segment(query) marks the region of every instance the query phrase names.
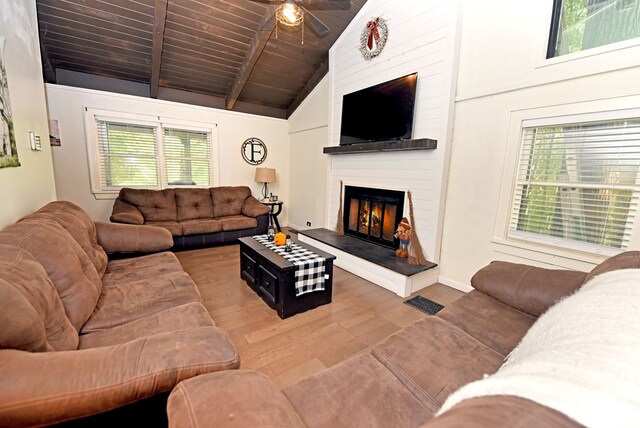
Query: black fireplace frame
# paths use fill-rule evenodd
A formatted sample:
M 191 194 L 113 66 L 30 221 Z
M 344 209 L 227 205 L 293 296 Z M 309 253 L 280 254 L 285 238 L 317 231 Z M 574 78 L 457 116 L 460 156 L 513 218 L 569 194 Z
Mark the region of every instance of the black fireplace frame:
M 396 249 L 399 247 L 399 240 L 395 238 L 391 241 L 386 240 L 381 238 L 359 232 L 359 230 L 353 231 L 349 229 L 350 203 L 351 199 L 356 198 L 360 201 L 358 208 L 358 213 L 360 210 L 360 205 L 364 200 L 368 201 L 371 207 L 373 203 L 392 204 L 396 205 L 396 213 L 394 221 L 394 228 L 401 222 L 403 215 L 405 196 L 405 192 L 394 190 L 363 187 L 346 185 L 343 203 L 343 221 L 345 234 L 359 238 L 386 247 Z M 381 221 L 384 225 L 384 208 Z M 370 217 L 368 223 L 370 232 L 371 226 Z M 371 209 L 368 216 L 371 216 L 372 211 Z

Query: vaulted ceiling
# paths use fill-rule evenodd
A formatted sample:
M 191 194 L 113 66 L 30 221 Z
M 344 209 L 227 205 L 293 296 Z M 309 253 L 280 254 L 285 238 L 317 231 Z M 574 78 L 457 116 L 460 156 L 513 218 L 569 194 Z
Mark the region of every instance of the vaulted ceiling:
M 84 76 L 76 86 L 86 86 L 87 77 L 98 76 L 116 79 L 109 82 L 133 83 L 148 89 L 148 96 L 270 116 L 286 118 L 294 111 L 328 71 L 328 50 L 363 6 L 367 0 L 287 0 L 303 5 L 306 10 L 304 24 L 292 29 L 274 23 L 275 7 L 285 0 L 36 0 L 45 82 L 75 85 L 73 76 Z M 318 36 L 318 20 L 325 24 L 329 32 Z

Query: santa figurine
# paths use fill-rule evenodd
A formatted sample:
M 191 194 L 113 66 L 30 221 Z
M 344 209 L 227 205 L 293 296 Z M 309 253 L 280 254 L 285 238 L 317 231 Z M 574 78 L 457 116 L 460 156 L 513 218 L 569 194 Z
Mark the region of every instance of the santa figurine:
M 397 228 L 396 232 L 394 235 L 395 238 L 399 239 L 400 245 L 396 252 L 397 256 L 405 258 L 408 257 L 408 247 L 411 236 L 411 227 L 406 217 L 403 217 Z

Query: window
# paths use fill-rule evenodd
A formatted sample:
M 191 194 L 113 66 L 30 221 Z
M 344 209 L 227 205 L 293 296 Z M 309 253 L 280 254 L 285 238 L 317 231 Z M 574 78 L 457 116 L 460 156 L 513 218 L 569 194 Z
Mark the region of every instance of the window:
M 640 0 L 555 0 L 548 48 L 547 53 L 547 58 L 551 58 L 630 39 L 640 37 Z
M 612 249 L 628 249 L 636 219 L 640 194 L 640 118 L 533 126 L 524 123 L 507 235 L 509 237 L 597 253 Z
M 112 197 L 123 187 L 159 189 L 178 186 L 207 187 L 215 185 L 215 181 L 214 136 L 213 127 L 205 128 L 202 124 L 180 123 L 176 120 L 166 120 L 156 117 L 152 118 L 87 109 L 86 119 L 87 125 L 87 138 L 93 193 L 104 198 Z

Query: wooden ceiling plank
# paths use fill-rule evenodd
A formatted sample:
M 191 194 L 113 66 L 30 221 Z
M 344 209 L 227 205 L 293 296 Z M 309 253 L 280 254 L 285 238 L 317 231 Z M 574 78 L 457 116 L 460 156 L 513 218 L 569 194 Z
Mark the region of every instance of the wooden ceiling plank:
M 51 63 L 55 64 L 61 57 L 74 58 L 78 63 L 89 61 L 99 64 L 101 63 L 105 65 L 112 64 L 116 64 L 122 66 L 130 66 L 148 69 L 148 61 L 143 58 L 133 57 L 129 55 L 113 55 L 115 54 L 106 55 L 103 53 L 95 53 L 73 49 L 72 50 L 57 46 L 49 46 L 48 51 L 53 59 Z
M 82 45 L 72 42 L 64 41 L 61 39 L 54 42 L 47 41 L 46 44 L 47 49 L 54 50 L 63 50 L 69 52 L 73 52 L 75 51 L 103 57 L 107 60 L 112 57 L 123 58 L 125 57 L 133 62 L 150 62 L 150 56 L 148 52 L 138 52 L 133 55 L 131 51 L 117 47 L 97 44 L 87 43 Z
M 59 40 L 65 40 L 71 43 L 80 44 L 86 44 L 86 43 L 117 47 L 128 50 L 133 54 L 142 53 L 148 53 L 151 47 L 151 42 L 147 40 L 137 39 L 133 40 L 114 37 L 107 35 L 84 31 L 74 28 L 65 28 L 49 23 L 45 24 L 41 22 L 40 28 L 41 38 L 48 40 L 51 44 Z
M 176 51 L 165 49 L 163 58 L 163 62 L 179 63 L 184 69 L 198 69 L 206 70 L 210 72 L 229 73 L 227 74 L 237 75 L 240 65 L 235 63 L 231 64 L 228 63 L 223 60 L 219 60 L 207 58 L 194 57 L 179 51 Z
M 150 84 L 150 98 L 157 98 L 159 87 L 160 74 L 162 62 L 162 57 L 164 42 L 164 37 L 167 13 L 167 0 L 156 0 L 155 7 L 152 52 Z
M 119 10 L 95 0 L 86 0 L 61 3 L 59 0 L 40 0 L 38 7 L 39 12 L 43 15 L 49 15 L 65 17 L 76 22 L 89 23 L 87 22 L 102 23 L 102 27 L 119 26 L 135 29 L 140 29 L 147 28 L 150 30 L 152 26 L 150 17 L 147 15 L 140 14 L 124 9 Z
M 287 108 L 287 117 L 288 119 L 302 102 L 311 92 L 328 72 L 329 70 L 329 61 L 327 56 L 317 69 L 309 80 L 306 86 L 300 91 L 291 103 Z
M 130 73 L 114 70 L 107 69 L 101 66 L 94 67 L 90 66 L 78 66 L 75 64 L 67 64 L 63 62 L 57 65 L 57 69 L 64 69 L 76 72 L 89 74 L 111 78 L 131 81 L 141 83 L 145 83 L 146 73 L 143 72 L 139 74 Z
M 87 34 L 90 39 L 94 34 L 116 38 L 120 38 L 124 40 L 151 41 L 151 32 L 146 32 L 137 30 L 128 32 L 119 30 L 132 29 L 128 28 L 111 26 L 105 27 L 97 25 L 97 23 L 87 23 L 70 20 L 66 18 L 54 16 L 50 16 L 46 17 L 42 17 L 41 22 L 46 31 L 47 25 L 55 25 L 60 28 L 65 29 L 74 29 L 79 30 Z

